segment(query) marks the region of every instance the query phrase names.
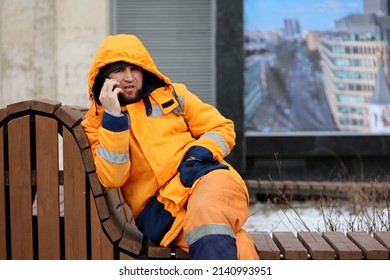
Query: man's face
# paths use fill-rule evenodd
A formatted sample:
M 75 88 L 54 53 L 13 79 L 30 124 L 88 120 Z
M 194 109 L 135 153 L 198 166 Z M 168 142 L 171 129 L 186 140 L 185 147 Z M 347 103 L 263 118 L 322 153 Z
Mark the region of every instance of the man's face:
M 109 74 L 108 77 L 110 79 L 114 79 L 120 84 L 116 87 L 122 89 L 122 92 L 119 93 L 118 96 L 119 101 L 122 106 L 129 104 L 137 100 L 137 99 L 141 93 L 143 84 L 143 69 L 135 65 L 128 65 L 117 70 Z

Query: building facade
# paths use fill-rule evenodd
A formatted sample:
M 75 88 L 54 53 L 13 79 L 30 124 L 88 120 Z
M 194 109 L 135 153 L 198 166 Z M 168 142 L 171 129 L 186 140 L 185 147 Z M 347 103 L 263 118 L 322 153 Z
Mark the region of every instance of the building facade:
M 356 14 L 350 15 L 337 21 L 335 29 L 325 34 L 321 37 L 320 51 L 323 73 L 323 82 L 328 102 L 332 112 L 338 130 L 345 131 L 370 132 L 372 128 L 370 120 L 370 100 L 372 100 L 379 71 L 384 71 L 385 77 L 389 77 L 389 27 L 380 23 L 389 18 L 387 11 L 387 1 L 366 1 L 364 6 L 367 10 L 362 14 Z

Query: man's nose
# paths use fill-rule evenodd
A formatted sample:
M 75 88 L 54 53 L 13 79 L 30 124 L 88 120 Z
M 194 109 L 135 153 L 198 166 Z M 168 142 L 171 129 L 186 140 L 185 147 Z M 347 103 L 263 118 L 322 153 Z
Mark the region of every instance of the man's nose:
M 134 79 L 134 77 L 132 71 L 129 67 L 126 67 L 125 72 L 125 79 L 129 81 L 135 80 Z

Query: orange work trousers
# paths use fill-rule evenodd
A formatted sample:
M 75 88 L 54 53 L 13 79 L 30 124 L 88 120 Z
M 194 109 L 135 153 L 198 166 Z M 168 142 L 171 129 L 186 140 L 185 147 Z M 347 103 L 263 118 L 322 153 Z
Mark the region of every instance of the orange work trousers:
M 259 259 L 251 235 L 242 228 L 248 217 L 248 202 L 247 193 L 243 185 L 239 184 L 237 181 L 227 174 L 217 170 L 209 173 L 204 176 L 200 180 L 191 194 L 187 204 L 187 212 L 184 221 L 183 229 L 173 242 L 173 245 L 189 253 L 189 246 L 187 243 L 188 235 L 200 228 L 206 225 L 228 225 L 233 230 L 237 251 L 237 259 L 248 260 Z

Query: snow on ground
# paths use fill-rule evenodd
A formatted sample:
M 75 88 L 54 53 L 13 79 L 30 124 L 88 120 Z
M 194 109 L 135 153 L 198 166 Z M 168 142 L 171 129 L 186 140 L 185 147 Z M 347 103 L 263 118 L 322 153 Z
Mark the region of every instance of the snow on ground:
M 321 232 L 331 230 L 329 226 L 333 226 L 333 230 L 345 232 L 354 230 L 355 231 L 361 230 L 366 231 L 370 229 L 383 230 L 388 230 L 390 222 L 389 215 L 390 210 L 388 205 L 367 205 L 367 207 L 359 207 L 347 202 L 339 202 L 335 204 L 323 205 L 318 201 L 308 201 L 304 202 L 293 202 L 291 207 L 270 203 L 259 203 L 251 204 L 249 210 L 249 217 L 244 227 L 248 231 L 261 231 L 271 233 L 273 232 L 288 231 L 296 233 L 300 231 L 316 231 Z
M 257 203 L 250 206 L 249 211 L 249 217 L 244 228 L 248 231 L 262 231 L 270 233 L 277 231 L 285 231 L 296 232 L 306 230 L 305 224 L 311 231 L 321 230 L 325 229 L 323 218 L 323 216 L 320 210 L 309 206 L 307 203 L 295 203 L 293 208 L 280 207 L 270 203 Z

